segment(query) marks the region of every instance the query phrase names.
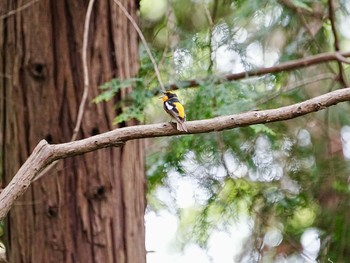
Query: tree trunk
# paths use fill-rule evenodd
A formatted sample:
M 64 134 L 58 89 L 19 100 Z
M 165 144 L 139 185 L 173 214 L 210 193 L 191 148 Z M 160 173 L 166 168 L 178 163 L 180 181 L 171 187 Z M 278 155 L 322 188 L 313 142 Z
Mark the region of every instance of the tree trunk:
M 45 176 L 33 184 L 22 198 L 17 201 L 8 215 L 6 229 L 8 257 L 10 263 L 23 262 L 43 263 L 56 262 L 88 263 L 129 262 L 141 263 L 145 261 L 144 228 L 145 188 L 143 148 L 141 141 L 131 141 L 121 148 L 106 149 L 62 161 Z M 72 135 L 83 90 L 82 44 L 84 23 L 88 0 L 63 1 L 49 0 L 40 0 L 8 17 L 0 21 L 0 93 L 2 150 L 3 184 L 6 185 L 24 162 L 38 142 L 44 138 L 50 143 L 60 143 L 69 141 Z M 114 113 L 113 103 L 95 105 L 90 102 L 98 93 L 98 86 L 114 77 L 127 78 L 136 75 L 138 64 L 138 42 L 135 30 L 120 9 L 111 1 L 95 1 L 89 29 L 88 59 L 90 83 L 89 97 L 78 137 L 83 138 L 112 129 L 111 125 Z M 29 1 L 15 0 L 5 0 L 0 2 L 0 15 L 22 6 Z M 124 6 L 135 18 L 136 6 L 135 1 L 121 0 Z M 119 100 L 127 94 L 125 90 L 117 96 Z

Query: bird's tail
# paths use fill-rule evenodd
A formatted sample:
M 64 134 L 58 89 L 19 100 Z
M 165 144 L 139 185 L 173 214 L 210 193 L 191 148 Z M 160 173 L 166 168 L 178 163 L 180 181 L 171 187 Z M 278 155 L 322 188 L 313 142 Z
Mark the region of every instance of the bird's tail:
M 188 132 L 187 125 L 183 122 L 177 122 L 177 130 L 181 131 Z

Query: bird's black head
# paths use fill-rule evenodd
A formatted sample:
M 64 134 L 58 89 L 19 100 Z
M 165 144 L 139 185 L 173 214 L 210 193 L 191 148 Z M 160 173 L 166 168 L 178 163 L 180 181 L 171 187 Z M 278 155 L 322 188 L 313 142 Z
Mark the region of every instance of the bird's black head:
M 164 96 L 168 97 L 169 98 L 177 97 L 177 95 L 172 91 L 167 91 L 163 92 Z
M 163 102 L 165 102 L 169 99 L 173 98 L 177 98 L 176 94 L 173 92 L 169 90 L 163 92 L 164 96 L 162 98 Z

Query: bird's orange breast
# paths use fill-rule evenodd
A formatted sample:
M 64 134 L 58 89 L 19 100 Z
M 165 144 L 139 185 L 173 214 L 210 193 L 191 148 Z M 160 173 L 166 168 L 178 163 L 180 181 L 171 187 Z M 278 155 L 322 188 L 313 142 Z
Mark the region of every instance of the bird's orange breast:
M 164 102 L 168 100 L 168 96 L 163 96 L 162 99 L 163 103 Z

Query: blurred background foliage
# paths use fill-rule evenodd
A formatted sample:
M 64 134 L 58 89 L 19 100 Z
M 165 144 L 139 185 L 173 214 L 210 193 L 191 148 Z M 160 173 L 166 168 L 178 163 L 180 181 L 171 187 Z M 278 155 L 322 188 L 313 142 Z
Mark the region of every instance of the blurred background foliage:
M 249 225 L 249 232 L 234 258 L 234 262 L 312 262 L 347 262 L 350 254 L 349 164 L 350 154 L 350 133 L 349 102 L 288 121 L 240 128 L 215 133 L 158 138 L 146 141 L 149 211 L 160 211 L 166 209 L 178 217 L 179 222 L 175 247 L 182 249 L 193 243 L 206 248 L 210 234 L 217 230 L 229 231 L 230 227 L 240 220 Z M 254 110 L 276 108 L 305 100 L 348 85 L 349 77 L 349 65 L 334 62 L 324 63 L 299 69 L 232 81 L 224 81 L 225 74 L 249 71 L 321 53 L 335 51 L 334 29 L 338 33 L 340 50 L 350 50 L 350 2 L 345 0 L 334 0 L 334 19 L 336 28 L 332 28 L 328 1 L 294 0 L 190 0 L 140 0 L 140 25 L 158 65 L 164 83 L 175 84 L 180 89 L 176 92 L 185 106 L 188 120 L 197 120 Z M 103 91 L 96 101 L 108 100 L 121 88 L 133 85 L 135 90 L 127 101 L 120 102 L 116 107 L 122 108 L 124 113 L 114 121 L 121 122 L 133 117 L 149 124 L 168 120 L 158 98 L 161 91 L 153 66 L 142 45 L 140 43 L 140 71 L 136 79 L 124 81 L 114 80 L 102 86 Z M 190 183 L 190 203 L 185 205 L 177 200 L 181 197 L 183 184 L 178 182 Z M 188 80 L 196 79 L 200 86 L 188 88 Z

